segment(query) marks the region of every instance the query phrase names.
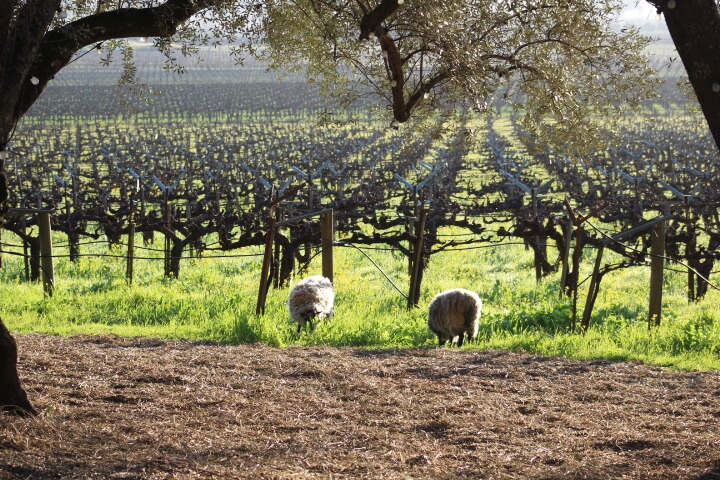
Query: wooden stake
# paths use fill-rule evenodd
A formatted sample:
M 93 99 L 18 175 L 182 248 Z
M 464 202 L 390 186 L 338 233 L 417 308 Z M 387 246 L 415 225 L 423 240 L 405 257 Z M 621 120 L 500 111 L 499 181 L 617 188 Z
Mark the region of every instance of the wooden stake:
M 128 284 L 131 285 L 133 280 L 134 266 L 134 254 L 135 232 L 135 225 L 132 221 L 128 226 L 128 243 L 127 258 L 126 279 Z
M 419 218 L 416 227 L 416 238 L 414 254 L 414 258 L 412 266 L 412 273 L 410 281 L 410 289 L 408 297 L 408 309 L 417 306 L 419 301 L 420 283 L 421 283 L 420 278 L 422 267 L 422 261 L 424 238 L 424 234 L 426 214 L 427 211 L 424 202 L 423 207 L 419 209 Z
M 38 214 L 39 234 L 40 238 L 41 260 L 41 269 L 44 291 L 48 296 L 52 296 L 55 283 L 52 253 L 52 235 L 50 217 L 50 213 L 45 211 Z
M 565 245 L 562 256 L 562 268 L 560 282 L 560 291 L 559 295 L 561 299 L 566 293 L 566 285 L 569 268 L 570 244 L 572 239 L 573 225 L 572 219 L 568 217 L 568 222 L 565 228 L 564 237 Z
M 171 241 L 170 237 L 166 233 L 164 244 L 164 277 L 171 277 Z M 170 206 L 169 201 L 166 194 L 164 205 L 164 214 L 165 220 L 168 230 L 172 229 L 171 228 L 171 221 Z
M 335 238 L 334 223 L 334 218 L 333 211 L 331 210 L 323 214 L 320 221 L 321 225 L 321 234 L 322 238 L 321 242 L 322 254 L 322 275 L 329 279 L 333 283 L 334 268 L 333 247 Z
M 274 241 L 276 226 L 275 209 L 275 205 L 271 205 L 267 232 L 265 238 L 265 247 L 262 265 L 258 297 L 256 308 L 256 315 L 261 315 L 265 313 L 265 308 L 268 288 L 269 284 L 268 280 L 268 276 L 272 259 L 272 248 Z
M 572 292 L 573 305 L 572 306 L 571 331 L 575 332 L 577 327 L 577 316 L 578 294 L 579 273 L 580 265 L 580 260 L 582 253 L 583 246 L 582 246 L 584 231 L 582 226 L 578 225 L 575 231 L 576 234 L 575 245 L 573 253 L 573 267 L 571 272 L 570 285 Z
M 604 243 L 598 249 L 597 255 L 592 274 L 590 286 L 589 286 L 587 298 L 583 314 L 582 323 L 581 323 L 583 331 L 587 331 L 590 324 L 592 312 L 599 290 L 601 278 L 600 271 L 600 267 L 605 247 Z
M 664 221 L 654 226 L 651 239 L 651 252 L 652 256 L 651 261 L 650 293 L 649 306 L 649 327 L 660 325 L 662 310 L 662 292 L 664 272 L 665 237 L 666 229 Z
M 535 236 L 534 239 L 536 247 L 534 250 L 534 259 L 536 278 L 536 282 L 540 282 L 542 275 L 542 271 L 540 245 L 541 240 L 540 236 Z M 537 189 L 531 188 L 531 194 L 532 216 L 534 221 L 539 225 L 538 212 Z

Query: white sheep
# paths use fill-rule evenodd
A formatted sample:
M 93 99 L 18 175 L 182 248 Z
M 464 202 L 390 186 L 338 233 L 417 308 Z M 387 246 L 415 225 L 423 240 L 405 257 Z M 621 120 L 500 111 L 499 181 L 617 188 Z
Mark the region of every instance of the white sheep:
M 290 293 L 288 301 L 288 307 L 292 322 L 298 323 L 298 333 L 308 323 L 312 331 L 315 326 L 313 322 L 316 318 L 317 322 L 330 318 L 334 315 L 334 293 L 333 286 L 328 278 L 321 276 L 311 276 L 301 281 L 293 287 Z
M 429 306 L 429 312 L 428 323 L 430 330 L 438 336 L 439 345 L 443 346 L 448 340 L 452 343 L 457 341 L 457 346 L 462 346 L 466 334 L 469 340 L 473 340 L 477 337 L 482 307 L 482 302 L 477 293 L 464 289 L 451 289 L 438 294 L 431 302 Z

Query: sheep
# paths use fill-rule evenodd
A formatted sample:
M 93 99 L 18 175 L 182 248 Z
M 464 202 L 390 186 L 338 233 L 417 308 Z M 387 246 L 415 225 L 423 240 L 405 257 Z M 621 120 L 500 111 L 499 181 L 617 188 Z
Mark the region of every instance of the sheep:
M 469 340 L 473 340 L 477 337 L 482 307 L 482 302 L 477 293 L 464 289 L 459 288 L 445 291 L 436 295 L 429 305 L 428 325 L 431 331 L 438 336 L 439 346 L 443 346 L 447 342 L 457 342 L 458 347 L 462 346 L 466 333 Z
M 288 305 L 291 321 L 298 324 L 298 334 L 307 323 L 310 327 L 310 330 L 314 330 L 315 326 L 312 320 L 317 319 L 318 323 L 324 319 L 331 318 L 334 314 L 334 293 L 333 286 L 329 279 L 320 275 L 309 277 L 301 281 L 293 287 L 290 293 L 288 301 Z

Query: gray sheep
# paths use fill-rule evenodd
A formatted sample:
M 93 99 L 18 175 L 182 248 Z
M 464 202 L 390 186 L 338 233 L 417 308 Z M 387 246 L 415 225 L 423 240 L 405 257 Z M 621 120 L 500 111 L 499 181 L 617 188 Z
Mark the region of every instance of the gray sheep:
M 318 323 L 324 319 L 331 318 L 334 314 L 334 293 L 333 286 L 328 278 L 321 276 L 311 276 L 301 281 L 293 287 L 290 293 L 288 301 L 288 307 L 292 322 L 298 323 L 298 334 L 307 323 L 312 331 L 315 326 L 314 322 L 316 319 Z
M 482 302 L 477 293 L 464 289 L 451 289 L 436 295 L 429 305 L 429 312 L 428 323 L 430 330 L 438 336 L 439 345 L 443 346 L 447 341 L 453 342 L 457 341 L 457 346 L 462 346 L 466 334 L 469 340 L 473 340 L 477 337 L 482 307 Z

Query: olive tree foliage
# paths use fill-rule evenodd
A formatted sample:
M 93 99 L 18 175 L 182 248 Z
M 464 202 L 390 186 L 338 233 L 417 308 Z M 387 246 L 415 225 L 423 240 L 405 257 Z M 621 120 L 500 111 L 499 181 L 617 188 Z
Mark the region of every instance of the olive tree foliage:
M 437 118 L 437 112 L 471 108 L 479 112 L 500 104 L 520 109 L 525 127 L 555 146 L 570 146 L 579 150 L 595 148 L 599 130 L 611 127 L 619 112 L 634 107 L 652 94 L 655 80 L 642 50 L 650 40 L 633 27 L 619 24 L 618 16 L 624 2 L 617 0 L 366 0 L 271 0 L 262 18 L 264 39 L 267 49 L 262 52 L 276 68 L 306 69 L 309 78 L 321 84 L 326 91 L 348 102 L 370 95 L 381 96 L 396 125 L 414 119 Z

